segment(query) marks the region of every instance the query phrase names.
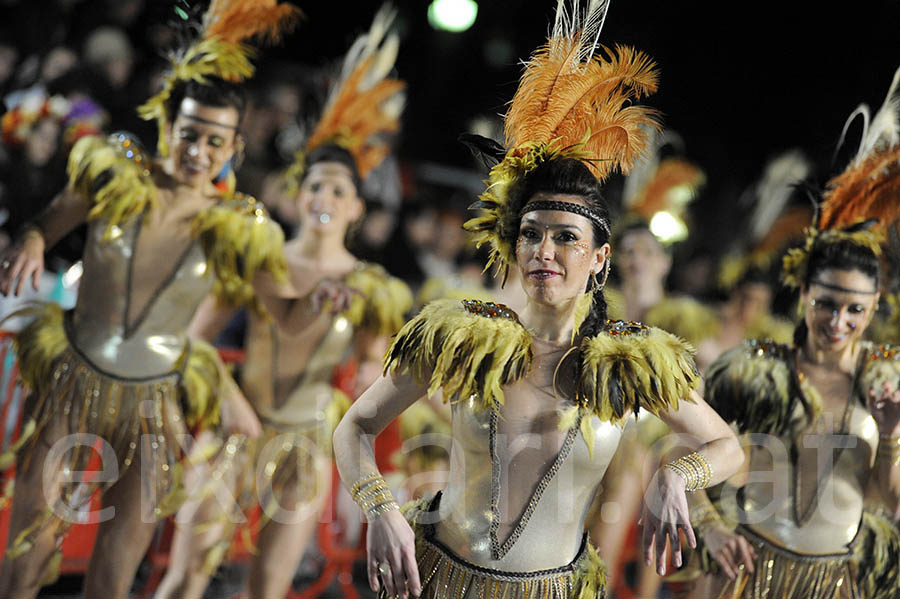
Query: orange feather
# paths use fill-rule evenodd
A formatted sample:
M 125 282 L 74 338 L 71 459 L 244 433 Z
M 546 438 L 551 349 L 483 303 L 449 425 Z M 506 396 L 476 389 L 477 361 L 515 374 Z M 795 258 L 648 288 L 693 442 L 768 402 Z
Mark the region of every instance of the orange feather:
M 523 154 L 525 150 L 519 146 L 525 142 L 555 144 L 559 147 L 568 147 L 584 143 L 584 153 L 597 158 L 590 165 L 596 176 L 602 180 L 615 170 L 627 173 L 634 161 L 644 153 L 649 141 L 650 133 L 660 129 L 657 112 L 646 107 L 631 105 L 632 101 L 643 97 L 657 90 L 658 74 L 654 62 L 645 54 L 629 47 L 619 46 L 613 52 L 601 46 L 607 57 L 594 56 L 585 61 L 578 60 L 582 45 L 579 34 L 572 38 L 551 38 L 546 45 L 536 51 L 526 66 L 520 85 L 510 105 L 505 122 L 506 144 L 516 154 Z
M 856 165 L 852 165 L 845 171 L 831 180 L 820 213 L 819 229 L 824 230 L 839 227 L 847 226 L 860 220 L 878 218 L 882 227 L 900 218 L 900 145 L 874 152 Z
M 278 4 L 278 0 L 213 0 L 204 16 L 204 37 L 215 36 L 227 42 L 238 43 L 255 37 L 261 42 L 276 44 L 280 42 L 282 36 L 294 27 L 302 15 L 298 8 L 289 4 Z
M 348 55 L 348 63 L 344 65 L 344 78 L 336 83 L 330 94 L 326 107 L 306 145 L 306 153 L 326 143 L 337 143 L 344 147 L 353 155 L 362 178 L 382 162 L 391 149 L 386 136 L 399 130 L 399 113 L 394 102 L 401 98 L 406 86 L 402 81 L 384 76 L 395 58 L 396 46 L 386 33 L 394 13 L 386 6 L 376 17 L 371 30 L 366 37 L 360 38 Z M 353 51 L 364 47 L 368 49 L 360 53 Z

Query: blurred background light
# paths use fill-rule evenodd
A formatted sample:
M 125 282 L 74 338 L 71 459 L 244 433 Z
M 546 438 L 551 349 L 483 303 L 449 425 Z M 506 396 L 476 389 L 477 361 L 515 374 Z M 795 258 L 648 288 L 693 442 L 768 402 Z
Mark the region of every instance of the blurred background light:
M 433 28 L 456 33 L 462 32 L 470 28 L 475 22 L 478 11 L 478 4 L 473 0 L 433 0 L 427 11 L 428 21 Z

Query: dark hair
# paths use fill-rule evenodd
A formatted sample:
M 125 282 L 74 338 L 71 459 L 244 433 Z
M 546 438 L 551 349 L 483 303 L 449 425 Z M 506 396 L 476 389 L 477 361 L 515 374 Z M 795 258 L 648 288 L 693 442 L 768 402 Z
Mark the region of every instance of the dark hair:
M 311 151 L 306 157 L 306 165 L 299 182 L 302 183 L 313 165 L 322 162 L 332 162 L 341 164 L 345 166 L 350 170 L 352 179 L 358 195 L 362 198 L 362 183 L 356 162 L 350 151 L 336 144 L 324 144 Z
M 236 109 L 240 119 L 247 105 L 247 98 L 246 93 L 242 85 L 230 82 L 214 76 L 209 76 L 204 84 L 193 80 L 187 81 L 179 80 L 174 84 L 169 97 L 165 103 L 166 114 L 170 123 L 174 122 L 184 98 L 190 98 L 203 105 L 218 107 L 232 107 Z
M 813 283 L 819 273 L 826 270 L 857 270 L 872 279 L 877 289 L 880 278 L 880 265 L 878 257 L 870 248 L 847 240 L 841 240 L 834 242 L 815 242 L 810 251 L 806 273 L 803 283 L 804 289 Z M 805 321 L 801 319 L 794 331 L 794 343 L 798 348 L 806 343 L 808 331 Z
M 592 221 L 593 242 L 596 247 L 609 242 L 609 211 L 601 192 L 601 185 L 583 161 L 575 159 L 556 159 L 543 162 L 526 176 L 520 192 L 525 206 L 536 193 L 566 194 L 579 196 L 583 198 L 589 210 L 601 218 L 607 225 L 607 230 Z M 593 295 L 590 312 L 581 325 L 579 333 L 585 336 L 594 336 L 599 333 L 607 318 L 607 306 L 602 288 L 598 288 Z M 588 281 L 587 291 L 591 291 L 591 282 Z
M 663 253 L 669 253 L 670 251 L 667 247 L 662 244 L 652 232 L 650 228 L 649 222 L 642 217 L 630 217 L 625 220 L 625 222 L 619 225 L 613 235 L 612 242 L 614 246 L 618 247 L 629 234 L 636 233 L 644 233 L 650 236 L 656 243 Z

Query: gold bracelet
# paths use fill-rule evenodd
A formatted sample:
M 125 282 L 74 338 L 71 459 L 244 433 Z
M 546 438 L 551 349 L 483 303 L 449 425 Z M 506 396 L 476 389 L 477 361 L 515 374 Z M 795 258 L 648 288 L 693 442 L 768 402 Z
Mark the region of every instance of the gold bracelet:
M 370 483 L 378 481 L 383 481 L 383 477 L 380 473 L 376 472 L 362 477 L 353 484 L 349 490 L 351 495 L 355 498 L 361 487 Z
M 691 492 L 706 488 L 710 483 L 712 479 L 712 469 L 705 457 L 696 451 L 666 464 L 665 467 L 671 470 L 683 478 L 685 485 L 685 490 Z
M 362 477 L 353 484 L 350 489 L 351 495 L 369 520 L 394 509 L 399 509 L 399 505 L 395 500 L 387 484 L 380 473 L 372 473 Z
M 684 457 L 686 457 L 700 472 L 701 480 L 701 487 L 704 488 L 708 487 L 712 479 L 712 470 L 710 465 L 704 456 L 698 452 L 694 452 Z
M 709 523 L 723 523 L 721 517 L 715 507 L 707 504 L 690 510 L 690 516 L 691 524 L 693 528 L 701 530 Z
M 382 504 L 365 512 L 366 518 L 370 521 L 381 515 L 394 510 L 399 510 L 399 504 L 393 500 L 392 501 Z

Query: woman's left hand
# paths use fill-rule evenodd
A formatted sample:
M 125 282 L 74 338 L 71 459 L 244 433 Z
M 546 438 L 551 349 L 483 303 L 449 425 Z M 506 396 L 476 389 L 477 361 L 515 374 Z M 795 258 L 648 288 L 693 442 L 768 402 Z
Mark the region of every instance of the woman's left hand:
M 642 538 L 644 559 L 647 565 L 652 565 L 652 557 L 655 549 L 657 564 L 657 571 L 661 576 L 666 574 L 666 548 L 667 536 L 671 544 L 676 567 L 682 567 L 681 543 L 679 530 L 683 530 L 690 547 L 696 547 L 696 539 L 689 518 L 689 509 L 685 493 L 685 483 L 682 477 L 668 468 L 662 467 L 654 475 L 644 495 L 641 519 L 643 530 Z
M 880 434 L 894 437 L 900 435 L 900 387 L 896 384 L 885 381 L 880 389 L 873 388 L 868 391 L 868 407 L 879 428 Z

